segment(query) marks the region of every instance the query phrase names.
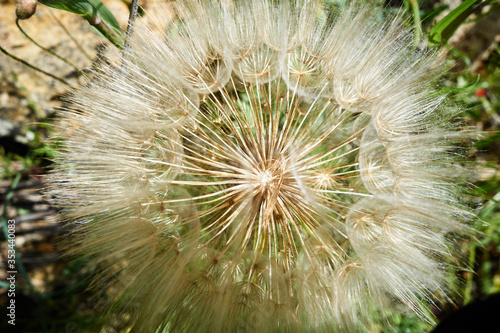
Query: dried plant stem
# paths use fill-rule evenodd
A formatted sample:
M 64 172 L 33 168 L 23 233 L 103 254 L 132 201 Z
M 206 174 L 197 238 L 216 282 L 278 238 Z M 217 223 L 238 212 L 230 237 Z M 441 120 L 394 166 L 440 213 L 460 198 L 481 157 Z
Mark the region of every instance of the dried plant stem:
M 129 42 L 132 36 L 134 29 L 135 22 L 137 15 L 139 3 L 139 0 L 133 0 L 131 4 L 130 10 L 130 14 L 128 22 L 125 40 L 123 50 L 123 58 L 122 69 L 124 69 L 124 64 L 128 57 L 130 52 L 130 44 Z

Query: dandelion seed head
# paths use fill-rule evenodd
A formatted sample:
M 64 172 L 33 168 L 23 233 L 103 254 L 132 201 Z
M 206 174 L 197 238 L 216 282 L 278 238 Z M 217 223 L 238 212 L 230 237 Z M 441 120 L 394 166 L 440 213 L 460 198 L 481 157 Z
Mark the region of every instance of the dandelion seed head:
M 115 265 L 100 272 L 126 313 L 133 313 L 130 324 L 140 331 L 196 332 L 355 331 L 370 321 L 376 309 L 405 305 L 427 319 L 426 304 L 447 293 L 445 278 L 452 266 L 445 266 L 451 256 L 449 233 L 471 232 L 465 225 L 471 215 L 460 199 L 460 180 L 467 171 L 458 172 L 456 147 L 467 135 L 452 123 L 456 112 L 446 105 L 445 98 L 436 92 L 435 83 L 443 71 L 442 59 L 432 50 L 414 50 L 410 33 L 402 27 L 397 17 L 383 19 L 382 10 L 353 3 L 336 11 L 318 1 L 190 1 L 169 4 L 177 19 L 164 15 L 165 9 L 150 10 L 136 28 L 125 73 L 111 60 L 96 71 L 94 80 L 74 93 L 71 106 L 64 112 L 57 132 L 64 140 L 50 180 L 51 193 L 67 219 L 81 224 L 75 234 L 72 252 L 91 257 L 96 265 Z

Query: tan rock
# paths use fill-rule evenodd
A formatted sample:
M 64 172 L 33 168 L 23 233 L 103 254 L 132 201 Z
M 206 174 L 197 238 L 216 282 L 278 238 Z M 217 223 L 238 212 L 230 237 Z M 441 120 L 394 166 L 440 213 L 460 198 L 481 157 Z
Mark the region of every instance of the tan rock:
M 17 132 L 22 124 L 37 122 L 53 113 L 56 108 L 61 105 L 60 97 L 69 91 L 69 87 L 14 60 L 0 52 L 0 119 L 14 123 Z M 90 68 L 95 57 L 97 47 L 104 44 L 113 47 L 102 37 L 84 20 L 77 15 L 38 4 L 36 13 L 28 20 L 19 21 L 22 28 L 38 43 L 63 57 L 81 69 Z M 83 82 L 75 69 L 59 59 L 36 46 L 20 32 L 16 25 L 16 1 L 3 1 L 0 13 L 0 45 L 10 53 L 47 72 L 63 79 L 73 86 L 77 86 Z M 114 14 L 121 25 L 125 28 L 128 17 L 128 9 L 122 0 L 104 0 L 103 2 Z M 65 30 L 70 31 L 71 37 Z

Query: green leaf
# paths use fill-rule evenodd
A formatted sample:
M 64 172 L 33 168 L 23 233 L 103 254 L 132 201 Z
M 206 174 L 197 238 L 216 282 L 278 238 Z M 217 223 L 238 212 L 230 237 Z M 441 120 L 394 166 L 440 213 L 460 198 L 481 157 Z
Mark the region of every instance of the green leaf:
M 462 87 L 451 88 L 447 88 L 439 89 L 439 91 L 435 94 L 438 95 L 445 94 L 462 93 L 468 91 L 474 91 L 478 88 L 481 81 L 480 76 L 476 76 L 478 77 L 473 81 Z
M 440 44 L 445 44 L 447 41 L 457 29 L 472 12 L 474 9 L 474 4 L 482 0 L 466 0 L 442 19 L 433 26 L 430 31 L 429 36 L 429 42 L 431 45 Z
M 427 10 L 422 10 L 422 24 L 432 24 L 433 20 L 444 11 L 448 9 L 448 5 L 442 5 L 435 8 Z
M 122 48 L 124 39 L 122 30 L 118 22 L 114 16 L 104 4 L 99 0 L 39 0 L 40 3 L 53 8 L 70 12 L 81 16 L 102 35 L 115 45 Z

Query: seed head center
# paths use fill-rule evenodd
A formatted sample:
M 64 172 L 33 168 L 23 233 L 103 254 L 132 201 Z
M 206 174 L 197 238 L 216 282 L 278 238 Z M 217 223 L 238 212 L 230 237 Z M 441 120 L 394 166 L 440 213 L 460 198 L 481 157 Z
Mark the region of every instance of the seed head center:
M 279 193 L 283 184 L 285 177 L 286 170 L 284 170 L 284 166 L 282 161 L 271 161 L 262 166 L 256 170 L 254 175 L 253 182 L 253 186 L 255 195 L 259 196 L 263 195 L 262 199 L 267 200 L 271 198 L 276 198 L 281 193 Z
M 274 177 L 273 176 L 269 170 L 265 170 L 258 175 L 258 178 L 260 182 L 260 186 L 265 189 L 268 189 L 270 186 L 272 182 Z

